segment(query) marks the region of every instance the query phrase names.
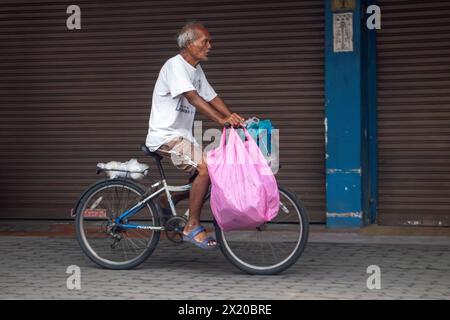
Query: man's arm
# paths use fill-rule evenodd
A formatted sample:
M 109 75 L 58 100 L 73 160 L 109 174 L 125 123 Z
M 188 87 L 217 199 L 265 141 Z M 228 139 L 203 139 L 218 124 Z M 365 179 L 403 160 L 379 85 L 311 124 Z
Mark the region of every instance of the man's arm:
M 212 120 L 218 123 L 223 126 L 227 122 L 236 127 L 243 123 L 245 119 L 241 117 L 235 113 L 231 113 L 228 108 L 220 97 L 215 98 L 208 103 L 194 90 L 183 93 L 183 94 L 189 102 L 191 104 L 202 113 Z M 216 100 L 214 105 L 210 102 Z
M 185 97 L 189 102 L 191 104 L 203 114 L 207 116 L 210 119 L 218 123 L 223 126 L 224 125 L 226 121 L 226 117 L 219 112 L 215 109 L 198 94 L 196 90 L 191 90 L 193 91 L 188 91 L 182 94 L 185 96 Z
M 215 98 L 208 102 L 216 109 L 216 110 L 226 117 L 229 117 L 232 113 L 227 106 L 223 100 L 217 95 Z
M 226 117 L 228 122 L 234 126 L 236 126 L 241 125 L 244 121 L 245 119 L 237 114 L 231 112 L 223 100 L 217 95 L 215 98 L 210 101 L 209 100 L 209 104 L 213 106 L 215 109 Z

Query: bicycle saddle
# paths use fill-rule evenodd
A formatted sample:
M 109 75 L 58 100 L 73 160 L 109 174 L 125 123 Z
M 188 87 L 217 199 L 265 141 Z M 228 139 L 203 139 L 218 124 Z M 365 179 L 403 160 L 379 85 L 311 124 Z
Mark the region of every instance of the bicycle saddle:
M 161 159 L 162 157 L 158 154 L 149 150 L 147 146 L 145 144 L 141 144 L 140 147 L 140 148 L 145 154 L 149 156 L 157 159 Z

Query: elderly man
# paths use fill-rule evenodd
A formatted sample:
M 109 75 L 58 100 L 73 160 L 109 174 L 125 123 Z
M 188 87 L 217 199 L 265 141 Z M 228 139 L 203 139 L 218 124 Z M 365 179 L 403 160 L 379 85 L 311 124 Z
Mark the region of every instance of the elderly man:
M 178 35 L 177 42 L 181 50 L 179 54 L 171 58 L 163 65 L 154 88 L 148 134 L 146 142 L 148 148 L 164 157 L 170 157 L 176 167 L 193 176 L 192 187 L 189 193 L 180 193 L 172 196 L 175 203 L 189 196 L 189 220 L 183 231 L 183 239 L 192 243 L 201 248 L 213 248 L 217 245 L 215 240 L 207 235 L 205 230 L 200 224 L 200 215 L 204 197 L 210 184 L 205 158 L 202 151 L 192 135 L 193 122 L 196 110 L 198 110 L 209 118 L 222 126 L 227 122 L 236 127 L 243 123 L 244 118 L 232 112 L 209 84 L 199 62 L 208 60 L 208 54 L 211 49 L 211 37 L 208 31 L 202 24 L 195 22 L 190 22 L 183 27 Z M 166 214 L 170 213 L 167 198 L 163 195 L 160 199 L 160 204 Z

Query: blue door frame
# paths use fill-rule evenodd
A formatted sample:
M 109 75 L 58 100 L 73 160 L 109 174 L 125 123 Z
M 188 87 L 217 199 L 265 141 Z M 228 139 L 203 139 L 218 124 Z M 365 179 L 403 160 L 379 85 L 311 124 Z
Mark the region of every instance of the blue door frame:
M 376 2 L 367 0 L 356 1 L 354 10 L 332 11 L 331 0 L 325 0 L 325 96 L 326 174 L 327 228 L 358 228 L 376 221 L 377 193 L 376 93 L 376 30 L 369 30 L 366 26 L 367 16 L 365 12 L 367 6 Z M 333 14 L 346 13 L 352 12 L 353 22 L 353 50 L 349 52 L 334 52 L 333 39 Z

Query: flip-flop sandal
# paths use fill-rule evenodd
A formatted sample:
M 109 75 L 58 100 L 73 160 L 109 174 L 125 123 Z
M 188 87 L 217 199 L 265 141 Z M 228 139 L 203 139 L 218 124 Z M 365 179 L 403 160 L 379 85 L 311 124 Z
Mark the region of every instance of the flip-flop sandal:
M 206 231 L 204 227 L 203 226 L 199 226 L 194 229 L 187 235 L 183 234 L 183 240 L 192 243 L 196 246 L 203 249 L 215 249 L 217 246 L 216 240 L 210 236 L 206 238 L 202 241 L 198 241 L 194 239 L 199 233 Z M 216 242 L 216 244 L 214 245 L 209 245 L 207 244 L 211 241 L 212 241 Z

